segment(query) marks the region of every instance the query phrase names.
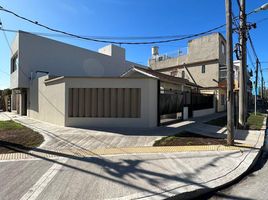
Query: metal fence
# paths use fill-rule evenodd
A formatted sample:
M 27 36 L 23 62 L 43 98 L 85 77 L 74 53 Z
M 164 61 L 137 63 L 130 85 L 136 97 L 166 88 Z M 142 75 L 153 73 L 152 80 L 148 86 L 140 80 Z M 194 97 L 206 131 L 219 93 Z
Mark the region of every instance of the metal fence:
M 164 94 L 160 94 L 159 99 L 159 114 L 161 115 L 172 114 L 180 112 L 182 112 L 183 108 L 183 94 L 181 93 L 162 93 Z
M 192 93 L 191 96 L 191 105 L 193 110 L 199 110 L 213 108 L 214 106 L 214 95 L 208 94 Z

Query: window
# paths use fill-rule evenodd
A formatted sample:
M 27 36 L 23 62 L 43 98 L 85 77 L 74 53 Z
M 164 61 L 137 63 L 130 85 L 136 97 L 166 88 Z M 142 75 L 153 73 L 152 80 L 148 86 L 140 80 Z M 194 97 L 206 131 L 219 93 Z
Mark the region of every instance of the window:
M 224 94 L 221 94 L 221 105 L 225 105 L 225 98 Z
M 185 71 L 182 71 L 181 76 L 182 74 L 182 78 L 185 78 Z
M 225 45 L 222 41 L 221 43 L 221 48 L 222 54 L 225 54 Z
M 205 65 L 202 65 L 202 67 L 201 72 L 204 73 L 205 73 Z
M 12 57 L 11 62 L 11 73 L 12 73 L 18 69 L 19 60 L 18 59 L 18 54 L 16 54 Z

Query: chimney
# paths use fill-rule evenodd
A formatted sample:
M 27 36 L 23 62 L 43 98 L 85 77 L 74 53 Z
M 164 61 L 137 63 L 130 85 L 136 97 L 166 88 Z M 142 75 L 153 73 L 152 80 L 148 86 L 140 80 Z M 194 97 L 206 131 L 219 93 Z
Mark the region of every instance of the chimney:
M 125 61 L 125 49 L 118 46 L 114 45 L 111 44 L 99 49 L 98 52 L 112 57 L 122 61 Z

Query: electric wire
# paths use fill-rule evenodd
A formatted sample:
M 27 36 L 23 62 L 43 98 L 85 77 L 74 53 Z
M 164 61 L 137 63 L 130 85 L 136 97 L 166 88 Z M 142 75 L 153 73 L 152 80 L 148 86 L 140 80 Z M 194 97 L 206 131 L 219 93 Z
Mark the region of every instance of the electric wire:
M 58 29 L 52 28 L 39 22 L 22 16 L 10 10 L 6 9 L 1 6 L 0 5 L 0 10 L 13 15 L 16 17 L 28 22 L 36 25 L 40 27 L 44 28 L 53 32 L 59 33 L 73 37 L 85 40 L 96 42 L 114 44 L 118 44 L 120 45 L 125 44 L 130 45 L 149 44 L 154 44 L 163 43 L 174 42 L 182 40 L 188 39 L 199 36 L 208 34 L 221 28 L 225 27 L 225 24 L 221 25 L 206 31 L 190 35 L 182 37 L 175 38 L 162 40 L 152 41 L 143 41 L 135 42 L 117 41 L 111 40 L 97 39 L 90 37 L 81 36 L 73 33 L 71 33 L 64 31 Z
M 9 47 L 11 54 L 14 55 L 14 53 L 8 39 L 6 34 L 4 30 L 1 29 L 4 28 L 3 22 L 1 21 L 1 17 L 0 19 L 0 29 L 3 33 L 4 37 L 8 47 Z M 29 78 L 25 72 L 20 68 L 18 69 L 21 73 L 22 71 L 23 76 L 24 75 L 28 80 Z
M 259 60 L 259 59 L 256 52 L 252 39 L 249 32 L 247 32 L 248 37 L 250 45 L 251 48 L 255 57 L 255 58 Z M 260 70 L 261 79 L 258 80 L 262 82 L 262 80 L 264 80 L 262 67 L 261 62 L 259 62 L 259 66 Z

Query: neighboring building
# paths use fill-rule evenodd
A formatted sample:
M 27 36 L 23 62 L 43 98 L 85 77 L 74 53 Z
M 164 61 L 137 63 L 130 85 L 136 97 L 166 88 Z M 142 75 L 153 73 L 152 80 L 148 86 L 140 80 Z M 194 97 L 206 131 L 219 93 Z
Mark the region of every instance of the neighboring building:
M 183 78 L 177 77 L 172 76 L 161 73 L 148 68 L 143 68 L 135 66 L 129 70 L 122 75 L 120 76 L 123 77 L 151 77 L 160 80 L 160 92 L 163 93 L 169 93 L 173 91 L 176 92 L 198 91 L 199 86 L 190 82 L 189 80 Z
M 233 64 L 234 76 L 234 90 L 238 91 L 239 89 L 239 82 L 240 68 L 241 62 L 240 60 L 236 60 L 233 62 L 234 66 Z M 248 93 L 252 93 L 253 85 L 252 86 L 252 81 L 249 79 L 253 76 L 252 71 L 247 70 L 246 78 L 247 86 L 247 91 Z
M 158 124 L 164 124 L 162 123 L 172 122 L 175 120 L 181 120 L 186 119 L 189 117 L 197 117 L 214 113 L 215 111 L 215 106 L 214 95 L 201 95 L 198 91 L 201 87 L 193 83 L 186 79 L 172 76 L 147 68 L 148 69 L 137 67 L 136 66 L 131 69 L 122 75 L 121 77 L 142 78 L 152 78 L 158 81 L 158 92 L 156 97 L 158 106 L 157 107 Z
M 234 88 L 235 106 L 236 112 L 238 112 L 239 96 L 239 87 L 240 89 L 239 82 L 240 68 L 241 62 L 240 60 L 236 60 L 232 63 L 234 63 L 233 67 L 234 73 Z M 246 98 L 247 96 L 246 101 L 247 101 L 246 104 L 248 104 L 248 107 L 252 107 L 254 100 L 252 94 L 253 85 L 251 80 L 250 80 L 253 75 L 252 72 L 247 70 L 246 79 L 246 92 L 247 90 Z
M 10 87 L 12 90 L 12 110 L 16 110 L 18 114 L 27 115 L 27 108 L 30 108 L 30 100 L 29 102 L 31 81 L 42 74 L 47 74 L 57 76 L 72 76 L 76 77 L 80 76 L 101 77 L 118 77 L 124 72 L 131 68 L 134 64 L 139 66 L 139 64 L 133 63 L 125 59 L 125 49 L 114 45 L 109 45 L 102 48 L 97 52 L 92 51 L 82 48 L 32 34 L 20 31 L 16 36 L 12 44 L 11 67 L 11 74 Z
M 159 55 L 158 51 L 158 47 L 153 47 L 152 52 L 152 57 L 149 61 L 149 67 L 154 70 L 170 75 L 187 79 L 192 83 L 201 86 L 200 92 L 210 94 L 215 94 L 216 99 L 217 101 L 216 105 L 216 109 L 218 112 L 226 110 L 226 77 L 227 73 L 226 64 L 226 42 L 223 36 L 219 33 L 215 33 L 198 38 L 194 39 L 188 42 L 188 46 L 187 51 L 179 51 L 176 55 L 172 54 Z

